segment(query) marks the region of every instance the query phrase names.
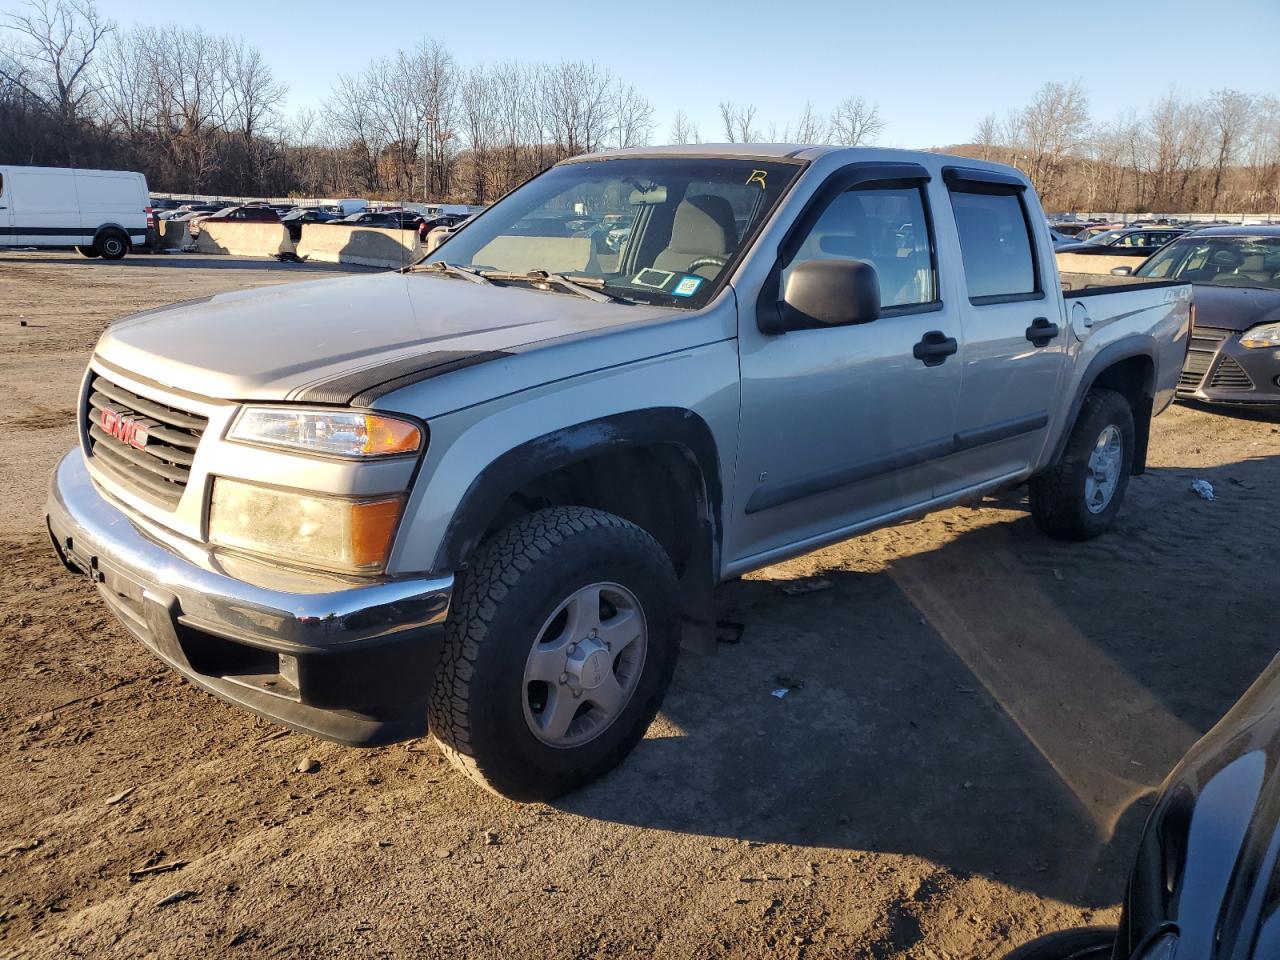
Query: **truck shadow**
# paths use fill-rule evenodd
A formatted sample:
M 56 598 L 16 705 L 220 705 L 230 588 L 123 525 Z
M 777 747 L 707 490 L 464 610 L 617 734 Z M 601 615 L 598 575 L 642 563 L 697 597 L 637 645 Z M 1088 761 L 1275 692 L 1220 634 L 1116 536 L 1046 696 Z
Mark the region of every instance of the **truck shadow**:
M 1221 716 L 1274 656 L 1275 565 L 1267 559 L 1280 541 L 1280 522 L 1273 508 L 1280 475 L 1273 457 L 1202 470 L 1155 469 L 1133 482 L 1116 528 L 1089 544 L 1057 543 L 1038 535 L 1026 513 L 1023 491 L 862 538 L 724 586 L 720 600 L 727 616 L 746 625 L 740 643 L 722 646 L 715 656 L 685 656 L 662 716 L 630 760 L 608 778 L 566 799 L 563 806 L 580 814 L 637 825 L 753 841 L 852 850 L 892 851 L 924 857 L 960 874 L 978 874 L 1067 902 L 1101 906 L 1120 899 L 1150 797 L 1181 754 Z M 780 588 L 798 574 L 817 575 L 831 587 L 791 597 Z M 1208 479 L 1220 491 L 1218 502 L 1201 501 L 1188 489 L 1192 478 Z

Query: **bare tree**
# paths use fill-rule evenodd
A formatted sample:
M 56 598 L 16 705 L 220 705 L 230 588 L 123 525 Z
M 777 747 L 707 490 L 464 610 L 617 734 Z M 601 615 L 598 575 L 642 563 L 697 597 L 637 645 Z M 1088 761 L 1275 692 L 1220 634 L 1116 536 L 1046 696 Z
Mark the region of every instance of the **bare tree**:
M 1063 173 L 1066 160 L 1083 146 L 1088 129 L 1089 119 L 1087 100 L 1079 83 L 1064 84 L 1050 82 L 1042 86 L 1021 113 L 1021 152 L 1026 155 L 1029 166 L 1028 174 L 1040 193 L 1051 194 Z
M 990 161 L 995 160 L 997 155 L 996 151 L 1001 139 L 998 122 L 994 114 L 988 114 L 980 120 L 974 135 L 974 142 L 980 152 L 980 159 Z
M 248 193 L 261 183 L 263 171 L 271 150 L 271 140 L 266 136 L 269 126 L 279 121 L 278 112 L 287 92 L 287 86 L 275 79 L 271 68 L 257 48 L 246 45 L 241 38 L 223 42 L 221 49 L 223 61 L 221 65 L 225 80 L 225 110 L 227 127 L 235 132 L 241 157 L 238 178 L 241 192 Z
M 830 125 L 826 120 L 815 113 L 811 103 L 806 101 L 802 112 L 796 124 L 794 134 L 784 136 L 785 141 L 806 144 L 818 144 L 826 142 L 829 136 Z
M 859 96 L 851 96 L 842 101 L 832 112 L 830 124 L 832 138 L 837 144 L 845 146 L 860 146 L 874 143 L 886 125 L 879 113 L 877 106 L 869 103 Z
M 114 29 L 113 23 L 100 17 L 92 0 L 27 0 L 24 13 L 10 13 L 2 26 L 16 41 L 0 52 L 0 80 L 19 89 L 56 120 L 68 161 L 73 161 L 76 129 L 94 92 L 90 68 L 100 44 Z
M 696 123 L 692 123 L 682 110 L 678 110 L 674 118 L 669 138 L 671 143 L 678 144 L 696 143 L 700 142 L 699 133 Z
M 726 140 L 731 143 L 746 143 L 757 142 L 762 138 L 754 125 L 757 110 L 754 105 L 737 106 L 727 100 L 718 104 Z
M 652 105 L 635 88 L 619 79 L 614 82 L 610 95 L 612 100 L 610 107 L 615 126 L 615 143 L 621 148 L 647 145 L 655 125 L 653 117 L 654 111 Z
M 1238 91 L 1227 89 L 1213 91 L 1205 106 L 1206 116 L 1213 132 L 1216 151 L 1210 205 L 1213 210 L 1217 209 L 1229 166 L 1235 161 L 1248 130 L 1254 98 Z

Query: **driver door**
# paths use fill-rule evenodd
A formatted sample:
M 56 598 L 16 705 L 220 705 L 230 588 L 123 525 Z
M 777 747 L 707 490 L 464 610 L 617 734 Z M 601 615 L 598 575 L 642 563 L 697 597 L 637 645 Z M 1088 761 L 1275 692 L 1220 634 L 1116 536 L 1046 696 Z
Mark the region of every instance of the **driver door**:
M 783 242 L 780 290 L 794 265 L 808 259 L 859 259 L 875 267 L 881 290 L 881 315 L 871 323 L 763 334 L 750 313 L 740 329 L 741 425 L 732 524 L 725 550 L 730 569 L 746 570 L 776 558 L 813 548 L 859 526 L 924 503 L 934 495 L 937 459 L 950 451 L 961 381 L 962 316 L 941 298 L 933 227 L 929 215 L 927 171 L 916 164 L 857 164 L 837 174 L 819 192 L 821 209 L 807 210 L 798 221 L 799 233 Z M 951 353 L 918 347 L 945 342 Z

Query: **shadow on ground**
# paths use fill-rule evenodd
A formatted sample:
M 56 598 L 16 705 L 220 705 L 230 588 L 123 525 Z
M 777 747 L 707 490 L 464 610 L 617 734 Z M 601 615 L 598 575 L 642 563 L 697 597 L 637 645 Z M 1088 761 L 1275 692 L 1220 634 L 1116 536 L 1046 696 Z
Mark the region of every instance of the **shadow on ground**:
M 673 736 L 650 736 L 615 774 L 567 799 L 565 809 L 608 820 L 740 840 L 917 854 L 961 874 L 979 873 L 1043 895 L 1088 906 L 1114 903 L 1121 894 L 1151 795 L 1181 754 L 1223 714 L 1274 656 L 1274 588 L 1257 589 L 1280 531 L 1273 505 L 1280 483 L 1276 462 L 1258 459 L 1207 470 L 1159 469 L 1134 480 L 1117 528 L 1090 544 L 1057 543 L 1040 536 L 1027 516 L 960 509 L 916 526 L 921 545 L 938 539 L 938 523 L 970 526 L 943 547 L 904 551 L 911 524 L 849 542 L 822 555 L 829 589 L 794 597 L 783 594 L 776 579 L 742 579 L 720 590 L 725 616 L 745 624 L 742 640 L 710 657 L 686 656 L 663 712 Z M 1191 477 L 1209 479 L 1222 493 L 1219 502 L 1201 501 L 1188 489 Z M 987 508 L 1026 509 L 1022 490 L 985 502 Z M 779 700 L 770 691 L 803 683 Z M 784 567 L 763 574 L 788 577 Z

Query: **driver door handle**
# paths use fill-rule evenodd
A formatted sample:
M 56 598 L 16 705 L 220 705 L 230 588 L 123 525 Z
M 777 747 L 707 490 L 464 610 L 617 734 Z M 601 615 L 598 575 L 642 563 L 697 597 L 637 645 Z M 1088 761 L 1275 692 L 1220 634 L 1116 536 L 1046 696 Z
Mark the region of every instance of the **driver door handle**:
M 955 338 L 946 336 L 942 331 L 929 331 L 913 348 L 913 356 L 928 366 L 937 366 L 944 362 L 948 356 L 955 354 L 958 350 L 958 345 Z
M 1060 329 L 1058 325 L 1043 317 L 1034 319 L 1025 332 L 1026 339 L 1032 343 L 1037 348 L 1047 346 L 1059 333 Z

